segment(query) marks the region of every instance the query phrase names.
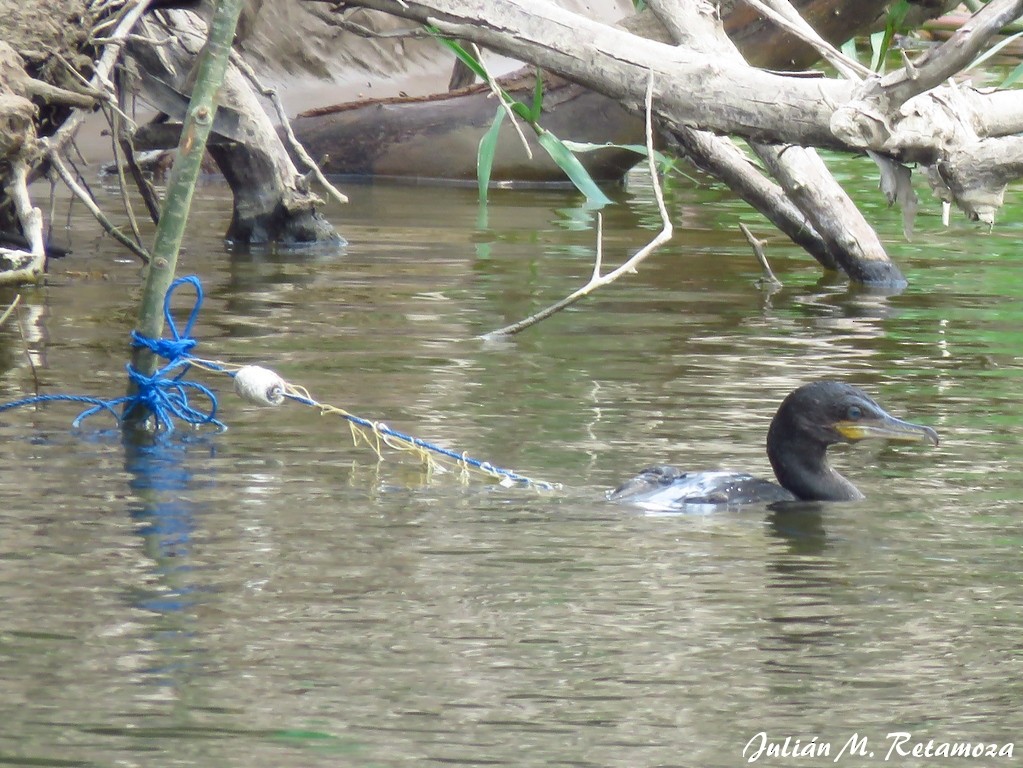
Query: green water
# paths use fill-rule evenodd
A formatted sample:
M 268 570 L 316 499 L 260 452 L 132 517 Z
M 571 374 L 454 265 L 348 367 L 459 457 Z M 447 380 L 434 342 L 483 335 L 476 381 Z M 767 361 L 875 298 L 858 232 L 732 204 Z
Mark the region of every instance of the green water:
M 583 283 L 592 269 L 593 222 L 570 191 L 495 191 L 483 231 L 471 190 L 379 185 L 350 187 L 351 206 L 329 212 L 351 244 L 342 255 L 225 255 L 219 244 L 230 205 L 217 184 L 203 187 L 181 270 L 201 274 L 208 295 L 196 329 L 200 356 L 269 365 L 325 402 L 565 488 L 547 494 L 423 470 L 413 457 L 355 446 L 342 422 L 295 405 L 265 411 L 238 402 L 224 379 L 194 375 L 219 390 L 227 433 L 191 435 L 154 450 L 125 447 L 101 414 L 73 432 L 74 406 L 57 404 L 0 414 L 2 546 L 0 550 L 0 764 L 70 766 L 386 766 L 409 765 L 735 766 L 756 734 L 832 744 L 832 754 L 797 763 L 826 766 L 854 735 L 870 747 L 841 757 L 839 765 L 1004 765 L 1020 758 L 936 759 L 889 754 L 889 732 L 911 732 L 912 742 L 1014 743 L 1023 728 L 1020 427 L 1021 213 L 1015 192 L 990 236 L 961 219 L 946 230 L 927 199 L 912 243 L 902 242 L 900 216 L 882 205 L 863 164 L 839 166 L 911 283 L 902 296 L 877 296 L 836 283 L 720 189 L 678 182 L 668 195 L 677 237 L 633 275 L 511 341 L 483 342 L 477 336 L 550 304 Z M 761 446 L 778 401 L 798 383 L 823 376 L 862 385 L 894 413 L 935 427 L 941 447 L 866 445 L 835 451 L 835 461 L 868 499 L 784 516 L 763 509 L 708 515 L 649 516 L 602 501 L 604 490 L 652 462 L 771 472 Z M 54 265 L 48 286 L 23 291 L 22 337 L 13 325 L 0 330 L 0 400 L 35 393 L 122 394 L 126 341 L 138 299 L 138 269 L 92 231 L 76 209 L 75 256 Z M 615 264 L 644 244 L 659 225 L 648 184 L 637 175 L 605 216 L 605 261 Z M 735 224 L 742 219 L 769 240 L 768 255 L 786 287 L 771 295 L 754 285 L 760 271 Z M 793 758 L 763 758 L 757 764 L 792 765 Z

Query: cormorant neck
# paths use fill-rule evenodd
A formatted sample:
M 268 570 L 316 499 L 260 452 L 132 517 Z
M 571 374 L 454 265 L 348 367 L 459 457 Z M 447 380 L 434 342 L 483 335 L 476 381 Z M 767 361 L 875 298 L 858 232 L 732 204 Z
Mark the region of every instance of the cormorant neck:
M 846 501 L 864 498 L 863 494 L 849 481 L 829 465 L 826 454 L 827 446 L 816 440 L 796 436 L 781 427 L 776 419 L 769 430 L 767 450 L 769 458 L 779 483 L 801 500 L 816 501 Z

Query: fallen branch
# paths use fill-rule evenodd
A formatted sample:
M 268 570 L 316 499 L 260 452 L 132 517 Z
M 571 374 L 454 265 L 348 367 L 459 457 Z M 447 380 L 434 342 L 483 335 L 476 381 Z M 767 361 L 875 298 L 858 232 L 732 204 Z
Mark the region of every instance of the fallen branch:
M 50 151 L 49 156 L 52 166 L 66 186 L 75 196 L 79 198 L 100 224 L 104 230 L 120 243 L 129 249 L 145 263 L 149 264 L 149 256 L 148 252 L 121 232 L 102 211 L 88 192 L 77 181 L 66 166 L 58 153 Z M 40 140 L 45 145 L 49 143 L 47 139 Z
M 773 271 L 768 261 L 763 247 L 764 241 L 757 239 L 745 224 L 740 222 L 739 227 L 749 243 L 763 271 L 763 275 L 762 282 L 775 287 L 782 287 L 783 283 L 779 280 Z
M 663 228 L 649 243 L 618 267 L 605 275 L 601 275 L 602 247 L 602 221 L 598 213 L 598 233 L 594 267 L 592 277 L 585 285 L 560 301 L 520 321 L 485 334 L 480 338 L 489 339 L 516 334 L 570 306 L 596 290 L 615 281 L 623 274 L 635 272 L 637 266 L 659 247 L 670 240 L 673 234 L 673 227 L 666 209 L 656 167 L 656 157 L 653 146 L 652 107 L 654 76 L 650 71 L 646 95 L 646 141 L 648 166 Z
M 912 98 L 934 88 L 966 67 L 983 49 L 989 40 L 1006 26 L 1023 15 L 1023 0 L 991 0 L 959 28 L 949 39 L 909 65 L 884 77 L 870 89 L 884 99 L 890 109 L 896 108 Z
M 0 284 L 11 284 L 35 281 L 43 272 L 45 264 L 45 251 L 42 222 L 42 214 L 39 208 L 33 206 L 28 191 L 27 179 L 28 175 L 28 166 L 23 158 L 18 157 L 11 162 L 11 168 L 6 191 L 13 202 L 22 231 L 29 244 L 29 250 L 25 251 L 0 247 L 0 261 L 4 261 L 4 269 L 0 273 Z

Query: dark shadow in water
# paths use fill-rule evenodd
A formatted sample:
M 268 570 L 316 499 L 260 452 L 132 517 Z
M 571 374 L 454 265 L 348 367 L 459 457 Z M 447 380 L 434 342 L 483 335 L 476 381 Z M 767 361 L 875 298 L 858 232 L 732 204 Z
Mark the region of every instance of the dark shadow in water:
M 766 666 L 780 692 L 791 698 L 794 688 L 802 690 L 807 679 L 819 679 L 829 674 L 829 666 L 842 652 L 841 636 L 846 626 L 841 607 L 836 601 L 836 581 L 834 564 L 827 553 L 831 550 L 824 518 L 828 505 L 817 502 L 783 502 L 770 507 L 767 520 L 778 544 L 768 564 L 768 587 L 773 595 L 769 617 L 771 627 L 760 641 L 770 660 Z
M 828 547 L 827 534 L 823 518 L 824 504 L 819 502 L 795 501 L 773 503 L 770 507 L 767 520 L 775 537 L 787 544 L 791 553 L 819 555 Z

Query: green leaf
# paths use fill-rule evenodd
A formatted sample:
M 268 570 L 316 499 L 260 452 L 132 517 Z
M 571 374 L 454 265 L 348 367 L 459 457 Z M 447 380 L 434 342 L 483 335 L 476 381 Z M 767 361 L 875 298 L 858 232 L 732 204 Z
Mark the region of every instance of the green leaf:
M 448 38 L 442 36 L 440 32 L 435 26 L 429 25 L 424 25 L 427 32 L 440 42 L 443 46 L 447 47 L 450 51 L 482 80 L 486 82 L 488 78 L 487 72 L 473 54 L 468 51 L 457 42 Z
M 871 51 L 871 56 L 870 69 L 878 73 L 885 51 L 885 40 L 887 36 L 887 31 L 879 31 L 870 35 Z
M 975 58 L 963 71 L 968 71 L 978 66 L 998 53 L 1009 44 L 1023 36 L 1023 32 L 1018 32 L 1003 39 L 982 54 Z
M 579 191 L 586 195 L 588 208 L 602 208 L 612 202 L 597 185 L 578 159 L 559 138 L 545 129 L 540 129 L 537 140 L 554 161 L 566 174 Z
M 535 123 L 539 121 L 541 115 L 543 96 L 543 71 L 537 66 L 535 75 L 536 79 L 534 93 L 533 103 L 530 122 Z
M 880 72 L 883 68 L 885 59 L 891 48 L 895 34 L 904 30 L 906 17 L 910 8 L 909 0 L 897 0 L 890 5 L 884 32 L 871 35 L 872 53 L 872 60 L 871 69 Z
M 584 142 L 576 142 L 569 140 L 563 140 L 562 144 L 573 153 L 584 153 L 612 148 L 630 151 L 645 157 L 648 155 L 647 146 L 639 144 L 594 143 Z M 654 150 L 654 159 L 659 164 L 667 164 L 671 160 L 661 152 Z
M 1016 83 L 1023 75 L 1023 62 L 1020 62 L 998 87 L 1003 88 L 1008 88 Z
M 479 195 L 481 203 L 485 203 L 487 199 L 490 179 L 501 125 L 505 116 L 505 109 L 499 106 L 491 126 L 481 139 L 479 145 L 477 163 L 477 173 L 479 188 Z

